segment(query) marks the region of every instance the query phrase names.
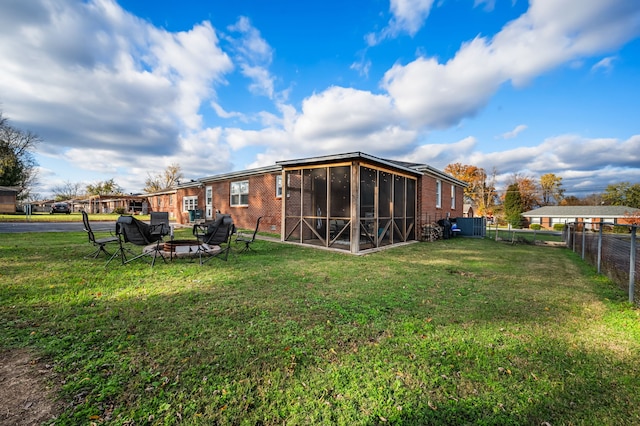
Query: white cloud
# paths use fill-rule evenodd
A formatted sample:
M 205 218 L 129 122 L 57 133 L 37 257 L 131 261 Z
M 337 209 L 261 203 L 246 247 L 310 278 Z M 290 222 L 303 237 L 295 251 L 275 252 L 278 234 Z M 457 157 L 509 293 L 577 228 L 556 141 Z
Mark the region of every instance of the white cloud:
M 369 46 L 373 46 L 378 44 L 384 40 L 390 38 L 394 38 L 403 33 L 413 36 L 419 31 L 430 13 L 433 4 L 433 0 L 390 0 L 390 11 L 392 16 L 387 26 L 383 30 L 378 33 L 371 33 L 367 35 L 366 39 Z
M 321 93 L 312 95 L 303 101 L 302 111 L 298 112 L 290 106 L 280 105 L 284 120 L 277 121 L 271 116 L 272 127 L 260 130 L 227 129 L 226 142 L 236 151 L 251 146 L 265 146 L 265 151 L 252 166 L 264 165 L 265 161 L 275 161 L 290 157 L 322 155 L 353 151 L 363 151 L 381 154 L 402 151 L 414 143 L 417 133 L 402 126 L 396 121 L 396 116 L 388 96 L 373 94 L 369 92 L 339 87 L 332 87 Z
M 617 56 L 609 56 L 602 59 L 592 66 L 591 70 L 594 72 L 601 71 L 605 73 L 610 73 L 613 69 L 614 65 L 614 61 L 618 60 Z
M 268 69 L 271 64 L 273 55 L 273 50 L 269 45 L 262 37 L 259 31 L 253 26 L 247 17 L 240 17 L 234 25 L 227 27 L 230 32 L 240 34 L 240 38 L 236 39 L 231 37 L 227 37 L 233 46 L 236 52 L 236 60 L 239 64 L 243 75 L 252 81 L 249 88 L 253 93 L 273 98 L 275 93 L 274 84 L 274 78 Z
M 495 7 L 495 4 L 496 0 L 474 0 L 474 7 L 477 7 L 484 4 L 484 9 L 487 11 L 493 11 Z
M 65 160 L 70 164 L 121 176 L 138 189 L 149 171 L 177 162 L 196 177 L 240 168 L 270 164 L 282 159 L 355 151 L 428 163 L 440 168 L 453 161 L 512 170 L 561 170 L 574 174 L 584 168 L 638 167 L 638 135 L 624 141 L 563 136 L 546 140 L 536 147 L 484 154 L 477 151 L 480 143 L 472 136 L 450 144 L 416 144 L 430 129 L 452 127 L 480 112 L 504 83 L 522 85 L 558 66 L 581 63 L 587 58 L 607 54 L 640 33 L 640 12 L 634 2 L 623 0 L 532 0 L 528 11 L 492 37 L 478 37 L 463 44 L 447 63 L 423 55 L 406 65 L 396 64 L 384 75 L 378 92 L 333 86 L 305 97 L 298 108 L 284 103 L 289 91 L 277 92 L 277 78 L 270 71 L 275 51 L 246 17 L 241 17 L 221 35 L 206 21 L 186 31 L 168 32 L 125 12 L 114 0 L 38 0 L 22 1 L 12 0 L 4 3 L 0 21 L 0 92 L 5 112 L 17 125 L 47 136 L 40 154 Z M 414 35 L 422 28 L 434 4 L 432 0 L 391 0 L 391 21 L 382 31 L 369 37 L 372 44 L 403 34 Z M 277 111 L 258 111 L 251 115 L 226 109 L 216 90 L 235 69 L 249 81 L 249 92 L 272 100 Z M 252 128 L 206 127 L 202 106 L 210 106 L 220 118 L 252 124 Z M 235 154 L 242 150 L 260 150 L 250 165 L 235 164 Z M 351 67 L 366 76 L 373 63 L 363 59 Z M 616 56 L 608 56 L 592 67 L 595 71 L 610 68 Z M 494 0 L 474 0 L 474 6 L 494 7 Z M 502 137 L 516 136 L 527 127 L 520 125 Z M 221 41 L 231 54 L 222 50 Z
M 621 140 L 609 138 L 588 138 L 569 134 L 547 138 L 536 146 L 515 148 L 511 150 L 485 153 L 477 151 L 464 153 L 465 164 L 473 164 L 491 170 L 495 167 L 501 175 L 511 175 L 518 172 L 526 171 L 538 177 L 546 173 L 553 173 L 564 178 L 567 187 L 586 177 L 591 177 L 600 182 L 601 190 L 609 183 L 618 182 L 622 180 L 638 180 L 640 176 L 640 170 L 637 166 L 640 162 L 640 135 L 634 135 L 625 140 Z M 609 172 L 617 169 L 617 174 Z
M 3 5 L 3 12 L 0 17 L 0 54 L 3 59 L 0 63 L 0 90 L 4 112 L 17 127 L 30 129 L 44 137 L 46 142 L 39 149 L 39 154 L 65 159 L 78 168 L 88 165 L 95 171 L 133 171 L 139 162 L 147 159 L 151 167 L 158 168 L 158 157 L 175 157 L 165 162 L 183 162 L 181 135 L 199 131 L 203 124 L 199 111 L 204 100 L 215 97 L 215 88 L 233 68 L 231 60 L 220 48 L 216 33 L 208 21 L 194 26 L 191 30 L 171 33 L 156 27 L 126 12 L 112 0 L 60 1 L 32 0 L 28 2 L 13 1 Z M 146 173 L 137 177 L 136 189 L 144 180 Z
M 573 0 L 543 1 L 532 1 L 529 10 L 519 18 L 509 23 L 491 39 L 479 37 L 463 45 L 453 58 L 442 64 L 437 59 L 421 57 L 406 65 L 395 64 L 385 75 L 381 85 L 393 98 L 398 110 L 415 126 L 442 128 L 455 125 L 465 118 L 474 116 L 484 107 L 501 85 L 508 81 L 517 86 L 521 85 L 559 65 L 614 49 L 640 33 L 640 9 L 632 1 L 616 0 L 606 2 Z
M 497 181 L 500 186 L 507 183 L 514 173 L 525 174 L 537 178 L 546 173 L 553 173 L 563 178 L 563 187 L 579 191 L 602 192 L 608 184 L 624 181 L 640 182 L 640 140 L 640 135 L 634 135 L 625 140 L 606 138 L 586 138 L 576 135 L 560 135 L 546 139 L 536 146 L 516 148 L 504 151 L 481 152 L 482 142 L 471 136 L 454 142 L 434 144 L 423 144 L 404 155 L 396 158 L 410 162 L 425 163 L 441 169 L 452 163 L 470 164 L 484 168 L 489 174 L 495 169 L 497 173 Z
M 211 102 L 210 104 L 211 106 L 219 117 L 227 119 L 232 118 L 238 118 L 244 120 L 242 121 L 246 121 L 245 116 L 243 113 L 239 112 L 229 112 L 223 109 L 219 104 L 215 102 Z
M 467 137 L 459 141 L 450 143 L 434 144 L 425 144 L 418 147 L 408 154 L 399 158 L 401 160 L 411 162 L 428 164 L 437 167 L 443 168 L 448 164 L 459 162 L 464 164 L 467 163 L 467 155 L 472 152 L 477 146 L 477 139 L 473 137 Z
M 517 125 L 514 129 L 508 132 L 503 133 L 501 136 L 504 139 L 512 139 L 519 135 L 522 132 L 527 129 L 527 125 Z

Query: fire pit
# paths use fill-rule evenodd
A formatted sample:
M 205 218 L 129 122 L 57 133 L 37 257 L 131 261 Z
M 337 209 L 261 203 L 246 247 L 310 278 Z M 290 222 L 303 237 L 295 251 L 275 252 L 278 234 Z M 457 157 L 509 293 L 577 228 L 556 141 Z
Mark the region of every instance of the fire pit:
M 221 250 L 219 246 L 215 245 L 200 244 L 197 240 L 169 240 L 171 241 L 161 242 L 160 249 L 163 255 L 168 258 L 183 257 L 189 257 L 195 255 L 198 251 L 199 247 L 201 252 L 208 254 L 213 254 L 216 252 Z M 145 250 L 151 251 L 155 250 L 155 244 L 145 247 Z
M 172 241 L 167 241 L 163 243 L 163 251 L 169 253 L 174 252 L 172 253 L 182 252 L 186 250 L 188 251 L 192 250 L 197 251 L 199 244 L 199 242 L 195 240 L 170 240 Z

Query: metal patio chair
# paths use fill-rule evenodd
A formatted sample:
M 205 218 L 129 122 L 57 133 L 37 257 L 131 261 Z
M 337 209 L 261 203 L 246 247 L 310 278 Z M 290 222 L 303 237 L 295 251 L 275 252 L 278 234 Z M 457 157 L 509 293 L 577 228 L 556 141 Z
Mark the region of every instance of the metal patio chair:
M 193 235 L 198 239 L 198 250 L 194 253 L 198 255 L 201 266 L 212 258 L 216 257 L 227 262 L 231 244 L 231 239 L 232 235 L 235 231 L 235 227 L 232 219 L 230 215 L 218 214 L 214 221 L 202 224 L 195 224 L 193 227 Z
M 166 259 L 163 254 L 160 244 L 165 234 L 164 228 L 164 224 L 154 225 L 153 226 L 138 220 L 132 216 L 123 215 L 118 218 L 116 225 L 116 234 L 118 238 L 119 246 L 118 251 L 111 256 L 107 263 L 107 265 L 115 258 L 119 256 L 123 265 L 146 256 L 152 257 L 151 266 L 153 267 L 158 256 L 160 256 L 166 264 Z M 128 243 L 137 246 L 143 246 L 141 253 L 132 250 Z M 133 257 L 127 258 L 127 253 Z
M 255 228 L 251 236 L 244 236 L 239 233 L 235 240 L 236 243 L 243 243 L 246 245 L 238 252 L 241 253 L 247 251 L 252 250 L 251 244 L 255 241 L 256 237 L 262 217 L 258 217 Z
M 83 209 L 82 213 L 83 223 L 84 229 L 87 233 L 89 241 L 96 248 L 95 251 L 84 257 L 87 258 L 96 258 L 102 253 L 104 253 L 106 257 L 110 257 L 111 253 L 105 248 L 109 243 L 118 243 L 118 237 L 112 234 L 109 236 L 105 236 L 100 238 L 96 238 L 93 230 L 92 230 L 88 216 L 88 215 Z
M 169 212 L 150 212 L 150 225 L 160 232 L 163 237 L 169 235 L 173 236 L 172 228 L 170 224 L 169 217 Z

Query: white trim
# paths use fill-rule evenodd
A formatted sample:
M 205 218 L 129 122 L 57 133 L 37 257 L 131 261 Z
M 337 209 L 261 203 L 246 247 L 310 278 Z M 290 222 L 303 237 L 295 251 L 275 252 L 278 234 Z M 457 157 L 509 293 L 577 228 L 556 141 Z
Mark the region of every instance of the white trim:
M 193 210 L 197 209 L 198 205 L 198 196 L 186 196 L 184 197 L 183 198 L 183 212 L 188 212 L 189 210 Z
M 248 206 L 249 186 L 249 180 L 244 180 L 240 181 L 230 182 L 230 207 L 241 207 Z

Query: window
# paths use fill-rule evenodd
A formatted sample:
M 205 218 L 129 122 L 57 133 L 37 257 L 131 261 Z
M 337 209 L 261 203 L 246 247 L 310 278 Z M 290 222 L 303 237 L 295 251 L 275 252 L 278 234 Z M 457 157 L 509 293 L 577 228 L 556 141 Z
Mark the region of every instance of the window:
M 188 196 L 183 198 L 183 211 L 196 210 L 198 205 L 198 197 L 196 196 Z
M 436 180 L 436 208 L 441 208 L 442 206 L 442 183 L 440 180 Z
M 276 178 L 276 188 L 275 190 L 276 194 L 276 198 L 281 198 L 282 196 L 282 175 L 277 175 Z
M 231 182 L 231 186 L 230 191 L 231 195 L 230 204 L 232 206 L 248 206 L 249 188 L 249 180 L 244 180 L 246 181 Z
M 208 186 L 207 188 L 206 186 L 206 202 L 207 206 L 211 206 L 212 204 L 212 187 Z
M 161 208 L 160 207 L 162 206 L 161 197 L 157 197 L 157 207 Z
M 455 194 L 456 196 L 456 190 L 454 185 L 452 183 L 451 188 L 451 209 L 455 209 L 456 207 L 456 199 Z
M 173 195 L 169 195 L 169 205 L 172 206 L 173 206 L 174 195 L 173 197 Z

